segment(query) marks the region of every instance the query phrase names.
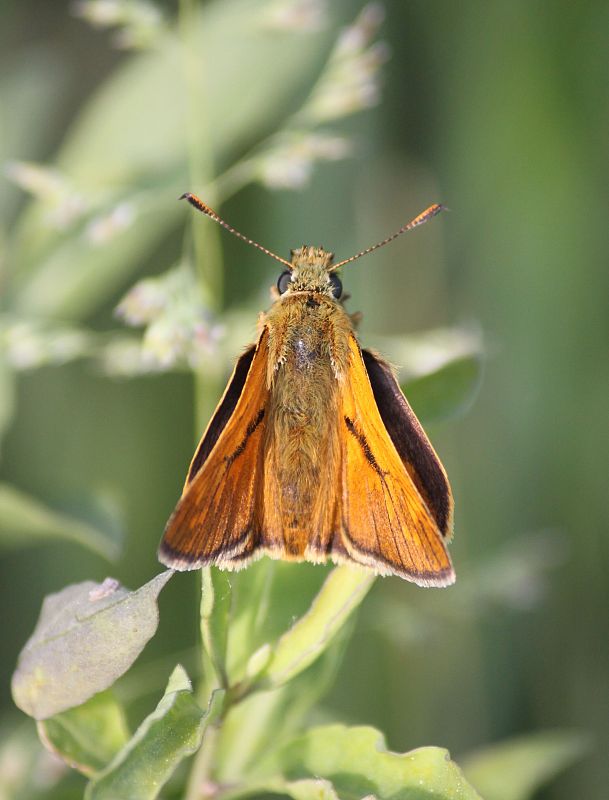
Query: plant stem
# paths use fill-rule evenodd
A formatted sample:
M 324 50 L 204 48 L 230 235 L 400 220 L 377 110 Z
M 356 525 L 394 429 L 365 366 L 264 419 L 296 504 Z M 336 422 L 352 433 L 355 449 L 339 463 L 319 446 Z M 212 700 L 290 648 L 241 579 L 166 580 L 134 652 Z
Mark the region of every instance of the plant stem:
M 188 103 L 186 128 L 185 132 L 190 176 L 193 190 L 197 187 L 206 187 L 206 201 L 213 205 L 216 199 L 214 184 L 211 179 L 214 174 L 213 151 L 208 123 L 199 110 L 209 106 L 206 102 L 206 79 L 210 73 L 204 62 L 204 54 L 199 45 L 198 29 L 201 23 L 194 0 L 179 0 L 179 25 L 183 56 L 183 77 L 188 89 L 187 93 Z M 195 226 L 193 232 L 193 243 L 196 269 L 203 288 L 217 312 L 223 304 L 223 277 L 221 247 L 219 232 L 215 226 Z

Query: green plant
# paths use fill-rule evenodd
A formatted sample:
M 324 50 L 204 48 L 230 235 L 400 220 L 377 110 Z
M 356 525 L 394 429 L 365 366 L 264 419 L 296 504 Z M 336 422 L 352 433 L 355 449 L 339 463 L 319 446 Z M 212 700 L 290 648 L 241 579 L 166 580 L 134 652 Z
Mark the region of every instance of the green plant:
M 259 182 L 270 189 L 301 187 L 316 161 L 344 158 L 353 144 L 326 125 L 374 103 L 378 94 L 377 73 L 386 51 L 373 41 L 380 18 L 378 6 L 369 6 L 338 40 L 319 3 L 268 2 L 262 15 L 258 3 L 235 0 L 203 6 L 183 0 L 177 20 L 165 19 L 146 4 L 112 3 L 123 44 L 142 48 L 120 66 L 75 121 L 52 168 L 18 161 L 9 166 L 11 179 L 34 196 L 7 241 L 11 270 L 4 316 L 0 424 L 10 425 L 15 377 L 22 372 L 84 359 L 110 376 L 186 370 L 195 372 L 198 429 L 221 391 L 223 366 L 239 351 L 247 318 L 243 312 L 224 313 L 224 272 L 217 246 L 217 231 L 197 219 L 185 239 L 182 255 L 157 277 L 140 280 L 118 304 L 118 315 L 131 326 L 145 328 L 142 337 L 116 328 L 101 333 L 88 326 L 89 317 L 115 298 L 159 244 L 176 229 L 181 208 L 172 198 L 193 187 L 212 204 L 223 202 L 248 183 Z M 425 748 L 402 755 L 388 752 L 381 734 L 370 728 L 312 724 L 317 705 L 338 672 L 357 608 L 373 584 L 370 576 L 344 567 L 330 572 L 263 561 L 237 577 L 203 569 L 200 612 L 202 649 L 192 671 L 196 689 L 179 663 L 167 671 L 168 684 L 159 704 L 130 732 L 125 705 L 109 688 L 125 674 L 155 631 L 158 619 L 156 597 L 172 574 L 166 571 L 132 593 L 111 579 L 74 585 L 46 598 L 39 624 L 23 652 L 12 684 L 17 705 L 36 719 L 42 741 L 88 779 L 89 798 L 218 797 L 279 794 L 296 798 L 377 796 L 383 798 L 477 797 L 475 784 L 487 799 L 500 798 L 515 763 L 495 752 L 471 761 L 471 784 L 441 748 Z M 466 408 L 479 381 L 481 357 L 477 336 L 454 330 L 422 336 L 423 341 L 387 340 L 382 349 L 408 368 L 401 376 L 421 418 L 442 418 Z M 70 538 L 112 558 L 119 542 L 112 508 L 103 507 L 93 521 L 51 509 L 14 486 L 0 486 L 0 531 L 8 547 L 52 537 Z M 570 736 L 525 745 L 517 754 L 535 764 L 510 800 L 528 797 L 535 787 L 580 751 L 580 739 Z M 29 736 L 19 731 L 6 737 L 5 749 L 18 741 L 24 767 L 14 796 L 74 796 L 82 787 L 68 778 L 41 789 L 31 782 Z M 259 77 L 238 104 L 230 88 L 246 68 Z M 413 358 L 418 346 L 434 344 L 434 362 Z M 78 9 L 93 20 L 104 4 L 85 1 Z

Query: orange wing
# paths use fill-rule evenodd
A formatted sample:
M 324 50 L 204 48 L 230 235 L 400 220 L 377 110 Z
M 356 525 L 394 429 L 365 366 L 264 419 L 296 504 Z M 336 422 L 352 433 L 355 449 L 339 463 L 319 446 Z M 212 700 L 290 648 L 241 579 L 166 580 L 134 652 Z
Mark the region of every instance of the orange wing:
M 188 570 L 207 564 L 216 564 L 224 568 L 234 569 L 244 565 L 257 547 L 258 504 L 263 470 L 263 444 L 269 393 L 267 386 L 268 334 L 265 328 L 252 355 L 250 350 L 239 360 L 220 405 L 200 443 L 192 463 L 182 497 L 167 524 L 159 549 L 159 561 L 178 570 Z
M 353 335 L 350 339 L 350 369 L 342 394 L 341 410 L 342 472 L 341 530 L 343 546 L 349 558 L 382 574 L 395 574 L 423 586 L 445 586 L 454 582 L 454 571 L 437 522 L 397 451 L 380 415 L 357 341 Z

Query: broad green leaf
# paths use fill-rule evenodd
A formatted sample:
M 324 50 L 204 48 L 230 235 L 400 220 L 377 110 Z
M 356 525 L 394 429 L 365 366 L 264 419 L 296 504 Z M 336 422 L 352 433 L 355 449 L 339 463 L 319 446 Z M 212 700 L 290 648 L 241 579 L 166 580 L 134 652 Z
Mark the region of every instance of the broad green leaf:
M 589 739 L 583 734 L 576 731 L 554 731 L 538 733 L 508 740 L 482 749 L 463 760 L 463 770 L 469 781 L 479 790 L 486 800 L 527 800 L 533 797 L 536 791 L 573 763 L 582 757 L 589 748 Z
M 83 703 L 97 693 L 107 688 L 130 667 L 158 627 L 157 596 L 174 572 L 168 569 L 133 593 L 122 586 L 116 580 L 108 578 L 100 585 L 90 581 L 72 585 L 45 598 L 36 628 L 20 654 L 17 667 L 12 680 L 13 698 L 18 707 L 38 720 L 45 719 Z
M 479 334 L 473 331 L 455 328 L 431 330 L 411 336 L 397 337 L 372 337 L 372 344 L 392 363 L 397 365 L 399 382 L 409 402 L 420 419 L 426 422 L 434 421 L 463 413 L 467 410 L 473 401 L 480 383 L 483 363 L 483 345 Z
M 190 132 L 184 126 L 189 122 L 195 124 L 200 140 L 207 137 L 216 155 L 224 155 L 254 131 L 289 112 L 294 90 L 307 85 L 315 76 L 330 37 L 325 34 L 303 36 L 297 32 L 276 32 L 271 36 L 259 25 L 260 9 L 257 0 L 217 0 L 197 9 L 189 19 L 179 18 L 188 28 L 169 29 L 152 50 L 136 54 L 124 62 L 94 97 L 75 125 L 60 154 L 59 163 L 81 182 L 107 184 L 146 172 L 157 176 L 162 168 L 185 157 Z M 257 77 L 235 104 L 234 88 L 242 81 L 245 64 Z
M 233 588 L 233 604 L 228 652 L 228 670 L 232 683 L 242 678 L 252 654 L 281 634 L 289 624 L 291 607 L 288 611 L 288 616 L 277 624 L 276 617 L 283 613 L 286 603 L 281 601 L 281 596 L 278 590 L 278 574 L 284 570 L 291 571 L 292 565 L 267 558 L 262 558 L 246 570 L 232 576 Z M 305 593 L 306 588 L 298 584 L 293 589 L 290 601 L 294 594 Z M 306 568 L 298 575 L 302 578 L 306 573 Z
M 159 190 L 141 190 L 137 186 L 124 198 L 113 199 L 96 209 L 96 213 L 88 215 L 85 226 L 79 225 L 74 231 L 58 240 L 53 247 L 44 253 L 24 278 L 20 279 L 14 304 L 15 310 L 25 316 L 59 317 L 68 320 L 80 320 L 97 307 L 100 301 L 114 293 L 142 260 L 151 259 L 163 238 L 184 212 L 176 198 L 186 179 L 179 174 Z M 102 239 L 96 240 L 93 232 L 98 225 L 100 230 L 105 223 L 111 229 L 111 216 L 121 207 L 129 209 L 130 221 L 122 227 L 118 226 Z
M 13 49 L 11 53 L 7 52 L 0 76 L 0 106 L 3 110 L 0 140 L 0 163 L 4 167 L 11 160 L 25 157 L 29 154 L 49 150 L 52 144 L 58 122 L 63 116 L 60 106 L 56 101 L 56 96 L 63 96 L 69 88 L 72 77 L 66 60 L 54 48 L 30 46 L 25 49 Z M 8 231 L 11 227 L 13 211 L 21 199 L 20 194 L 7 180 L 0 180 L 0 227 L 6 225 Z M 9 109 L 20 107 L 20 114 L 5 113 Z
M 312 776 L 329 781 L 343 800 L 355 800 L 370 794 L 381 800 L 481 800 L 444 748 L 426 747 L 401 754 L 388 751 L 382 734 L 370 727 L 349 727 L 341 725 L 330 725 L 312 729 L 280 749 L 273 759 L 278 770 L 291 781 Z
M 268 688 L 282 685 L 307 668 L 328 646 L 361 602 L 373 584 L 375 576 L 368 571 L 348 566 L 341 566 L 336 568 L 329 574 L 320 591 L 315 598 L 308 612 L 295 623 L 274 645 L 266 667 L 261 671 L 258 679 L 260 687 Z
M 232 595 L 229 574 L 214 568 L 204 567 L 202 571 L 201 630 L 203 643 L 215 671 L 219 684 L 225 688 L 228 684 L 228 679 L 226 667 L 226 657 L 229 619 Z
M 105 691 L 96 695 L 83 704 L 38 723 L 39 734 L 45 746 L 60 757 L 70 766 L 89 776 L 103 769 L 126 743 L 130 737 L 123 708 L 110 691 Z
M 406 382 L 403 390 L 416 414 L 422 421 L 429 422 L 452 417 L 463 413 L 471 406 L 480 385 L 482 366 L 480 357 L 471 355 L 455 359 L 434 372 Z
M 111 560 L 116 558 L 120 551 L 120 541 L 111 525 L 107 530 L 96 527 L 72 516 L 53 510 L 36 499 L 7 484 L 0 484 L 0 548 L 13 548 L 36 543 L 52 538 L 61 538 L 81 544 Z
M 131 739 L 108 766 L 89 784 L 85 793 L 86 800 L 151 800 L 157 796 L 180 762 L 200 747 L 206 727 L 217 719 L 223 702 L 223 690 L 213 693 L 207 713 L 203 711 L 194 700 L 189 679 L 181 666 L 177 666 L 170 679 L 164 696 L 153 713 L 146 718 Z
M 87 209 L 80 222 L 67 230 L 54 230 L 45 223 L 44 201 L 35 201 L 24 216 L 14 244 L 14 261 L 19 272 L 15 285 L 14 307 L 24 311 L 72 319 L 82 318 L 108 299 L 186 212 L 174 199 L 185 190 L 203 190 L 202 182 L 211 179 L 210 164 L 225 165 L 236 152 L 272 130 L 272 125 L 294 111 L 292 99 L 313 83 L 330 40 L 331 32 L 303 35 L 296 31 L 276 31 L 271 35 L 260 23 L 259 3 L 254 0 L 224 0 L 197 7 L 190 18 L 179 17 L 176 28 L 168 28 L 151 50 L 126 57 L 77 118 L 59 153 L 57 166 L 85 200 Z M 111 236 L 91 239 L 91 226 L 99 215 L 106 216 L 125 203 L 131 210 L 129 224 Z M 235 90 L 246 73 L 257 75 L 235 102 Z M 187 166 L 187 159 L 199 166 L 193 182 L 192 169 Z M 182 4 L 183 14 L 189 4 Z

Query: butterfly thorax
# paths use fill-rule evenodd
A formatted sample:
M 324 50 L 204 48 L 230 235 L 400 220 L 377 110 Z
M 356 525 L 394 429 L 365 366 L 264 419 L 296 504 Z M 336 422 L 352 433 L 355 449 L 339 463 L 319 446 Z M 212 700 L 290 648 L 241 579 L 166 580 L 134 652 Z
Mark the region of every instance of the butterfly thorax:
M 324 292 L 291 288 L 278 298 L 272 307 L 261 319 L 260 324 L 269 330 L 268 346 L 269 350 L 267 381 L 269 388 L 279 379 L 293 381 L 308 393 L 307 386 L 311 386 L 323 375 L 329 380 L 342 380 L 348 367 L 349 357 L 348 339 L 353 329 L 351 319 L 339 302 Z
M 327 498 L 334 493 L 339 455 L 336 421 L 338 412 L 339 385 L 346 377 L 349 361 L 349 337 L 353 334 L 350 318 L 338 301 L 321 292 L 301 290 L 297 292 L 287 292 L 278 299 L 263 321 L 268 329 L 268 377 L 271 399 L 267 429 L 268 468 L 276 478 L 276 496 L 283 522 L 284 545 L 294 556 L 303 555 L 311 529 L 329 529 L 325 516 L 334 512 Z

